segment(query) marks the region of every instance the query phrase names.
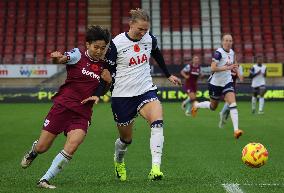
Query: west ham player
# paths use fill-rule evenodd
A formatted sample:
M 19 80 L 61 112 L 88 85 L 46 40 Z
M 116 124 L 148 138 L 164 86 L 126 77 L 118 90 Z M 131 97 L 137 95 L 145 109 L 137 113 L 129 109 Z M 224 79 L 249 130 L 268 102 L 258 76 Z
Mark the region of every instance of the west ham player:
M 99 102 L 99 97 L 103 91 L 101 85 L 103 79 L 106 83 L 110 83 L 112 79 L 109 71 L 105 69 L 106 65 L 105 60 L 102 60 L 110 40 L 110 35 L 109 31 L 104 29 L 99 26 L 92 26 L 87 30 L 86 37 L 86 51 L 82 51 L 77 48 L 65 53 L 64 55 L 57 51 L 51 53 L 51 57 L 56 64 L 66 64 L 67 78 L 64 84 L 60 87 L 58 92 L 53 98 L 53 104 L 44 122 L 42 130 L 39 139 L 34 142 L 31 149 L 23 158 L 21 164 L 23 168 L 27 168 L 37 156 L 37 155 L 45 152 L 49 149 L 57 135 L 63 132 L 67 137 L 63 150 L 55 157 L 49 169 L 37 184 L 39 187 L 51 189 L 57 188 L 55 186 L 50 184 L 49 181 L 59 173 L 62 169 L 71 159 L 78 147 L 83 141 L 84 139 L 91 121 L 92 110 L 93 104 Z
M 266 71 L 266 67 L 263 63 L 262 57 L 258 55 L 257 60 L 257 64 L 252 65 L 254 66 L 250 69 L 250 78 L 252 78 L 252 81 L 251 86 L 253 90 L 252 103 L 252 112 L 254 115 L 256 108 L 256 104 L 258 94 L 259 96 L 259 107 L 258 114 L 262 114 L 264 113 L 263 109 L 264 105 L 264 95 L 266 91 L 265 83 Z
M 113 79 L 111 90 L 112 94 L 112 108 L 114 119 L 116 122 L 120 137 L 115 142 L 114 162 L 115 166 L 115 174 L 122 182 L 127 179 L 124 158 L 127 148 L 132 143 L 132 136 L 134 120 L 138 113 L 147 120 L 151 129 L 150 146 L 152 157 L 152 169 L 147 177 L 152 180 L 158 180 L 162 178 L 163 174 L 160 170 L 161 159 L 164 139 L 163 130 L 163 124 L 162 107 L 157 95 L 157 87 L 153 84 L 150 69 L 149 60 L 151 56 L 156 60 L 170 82 L 174 84 L 180 84 L 181 80 L 170 74 L 167 69 L 162 55 L 157 45 L 157 39 L 149 32 L 150 22 L 149 15 L 142 9 L 130 10 L 129 32 L 119 34 L 111 41 L 109 51 L 107 54 Z
M 198 78 L 200 75 L 200 61 L 198 56 L 193 56 L 192 63 L 193 64 L 188 64 L 181 70 L 180 74 L 184 77 L 186 81 L 184 87 L 185 92 L 187 92 L 188 96 L 188 98 L 182 102 L 182 108 L 185 109 L 185 115 L 190 116 L 191 112 L 191 104 L 195 102 L 196 101 L 197 83 Z
M 223 107 L 220 113 L 219 114 L 220 118 L 218 126 L 220 127 L 218 128 L 223 128 L 223 127 L 227 120 L 229 116 L 230 112 L 229 104 L 225 102 Z M 237 71 L 232 70 L 231 73 L 233 81 L 233 84 L 235 92 L 236 94 L 236 88 L 237 80 L 238 78 L 240 82 L 243 82 L 243 69 L 241 65 L 239 65 L 239 67 Z
M 233 82 L 231 74 L 231 70 L 237 70 L 238 66 L 234 52 L 231 48 L 232 48 L 233 40 L 231 34 L 224 34 L 222 37 L 222 48 L 218 48 L 215 52 L 212 61 L 211 66 L 212 74 L 209 79 L 208 87 L 209 87 L 210 102 L 206 101 L 198 103 L 198 102 L 194 103 L 192 109 L 192 116 L 196 115 L 198 108 L 205 108 L 210 109 L 214 111 L 217 107 L 220 99 L 223 94 L 225 101 L 229 104 L 231 118 L 233 123 L 234 131 L 234 136 L 237 140 L 244 132 L 238 128 L 238 113 L 236 100 L 234 90 Z

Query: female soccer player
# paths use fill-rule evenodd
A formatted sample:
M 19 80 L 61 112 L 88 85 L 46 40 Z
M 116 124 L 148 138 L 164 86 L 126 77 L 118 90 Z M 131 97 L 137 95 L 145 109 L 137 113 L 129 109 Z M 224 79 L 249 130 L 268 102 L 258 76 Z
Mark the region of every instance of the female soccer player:
M 232 49 L 233 41 L 231 34 L 224 34 L 222 37 L 222 47 L 217 49 L 214 54 L 211 65 L 212 75 L 210 76 L 208 85 L 210 98 L 210 102 L 206 101 L 198 103 L 198 102 L 194 103 L 192 109 L 192 116 L 196 116 L 198 108 L 205 108 L 210 109 L 214 111 L 217 107 L 220 99 L 223 94 L 225 101 L 229 104 L 231 118 L 233 123 L 234 131 L 234 136 L 237 140 L 243 133 L 243 131 L 239 129 L 238 124 L 238 113 L 236 100 L 231 72 L 230 70 L 237 71 L 238 65 L 236 59 L 236 55 Z
M 193 56 L 192 63 L 193 64 L 188 64 L 181 70 L 180 74 L 184 77 L 186 81 L 184 87 L 185 92 L 187 92 L 188 96 L 188 98 L 184 101 L 182 103 L 182 108 L 186 109 L 185 110 L 185 115 L 190 116 L 191 110 L 191 104 L 195 102 L 196 100 L 197 85 L 197 81 L 200 75 L 200 61 L 198 56 Z
M 50 189 L 56 188 L 55 186 L 50 184 L 49 181 L 59 173 L 62 169 L 71 159 L 77 149 L 84 139 L 91 121 L 93 103 L 97 104 L 99 100 L 99 97 L 103 92 L 101 85 L 102 80 L 109 84 L 112 80 L 109 72 L 106 68 L 105 70 L 106 64 L 103 58 L 108 44 L 110 40 L 110 34 L 108 30 L 103 29 L 99 26 L 91 26 L 86 33 L 86 44 L 87 50 L 83 52 L 77 48 L 65 53 L 64 55 L 57 51 L 51 53 L 51 57 L 54 63 L 59 64 L 66 64 L 67 78 L 64 84 L 60 87 L 58 92 L 53 98 L 53 105 L 48 114 L 44 122 L 42 130 L 39 139 L 34 142 L 30 151 L 22 158 L 21 165 L 23 168 L 27 168 L 37 156 L 37 155 L 45 152 L 49 149 L 57 135 L 63 132 L 67 137 L 63 150 L 55 157 L 50 167 L 37 183 L 38 187 Z
M 156 38 L 149 32 L 150 24 L 150 19 L 148 14 L 142 9 L 130 10 L 129 31 L 119 34 L 111 41 L 109 51 L 106 56 L 112 66 L 110 67 L 113 79 L 111 90 L 112 94 L 112 108 L 114 119 L 116 122 L 120 137 L 115 142 L 115 151 L 114 155 L 115 173 L 118 178 L 122 181 L 126 181 L 126 172 L 124 160 L 124 156 L 127 150 L 127 146 L 131 145 L 134 120 L 138 113 L 148 121 L 151 129 L 150 146 L 152 157 L 152 168 L 148 176 L 152 180 L 158 180 L 162 178 L 163 174 L 160 170 L 161 159 L 164 139 L 163 130 L 163 124 L 162 107 L 157 95 L 157 88 L 153 83 L 150 73 L 150 69 L 149 60 L 151 56 L 156 60 L 170 82 L 176 85 L 181 83 L 180 79 L 170 74 L 167 69 L 161 52 L 158 47 Z

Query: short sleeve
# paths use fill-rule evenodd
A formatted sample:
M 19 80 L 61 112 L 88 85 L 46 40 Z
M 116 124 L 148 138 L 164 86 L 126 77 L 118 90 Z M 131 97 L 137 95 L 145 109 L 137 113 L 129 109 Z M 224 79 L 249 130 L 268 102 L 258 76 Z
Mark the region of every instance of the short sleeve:
M 79 49 L 77 48 L 75 48 L 69 51 L 64 53 L 65 56 L 67 56 L 67 60 L 66 64 L 69 64 L 70 65 L 78 63 L 81 58 L 81 53 Z
M 186 65 L 185 66 L 182 71 L 187 72 L 191 71 L 190 70 L 190 65 L 188 64 Z
M 214 62 L 219 62 L 221 60 L 222 56 L 222 55 L 219 51 L 215 51 L 212 59 Z

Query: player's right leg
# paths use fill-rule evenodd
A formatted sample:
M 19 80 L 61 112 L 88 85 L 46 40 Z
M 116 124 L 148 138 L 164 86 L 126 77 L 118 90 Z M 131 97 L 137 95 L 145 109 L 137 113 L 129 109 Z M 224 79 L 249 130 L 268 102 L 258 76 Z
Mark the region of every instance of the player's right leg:
M 26 153 L 22 159 L 21 164 L 22 168 L 26 168 L 30 166 L 32 162 L 37 156 L 37 155 L 45 152 L 49 149 L 52 144 L 52 143 L 56 137 L 57 136 L 45 130 L 42 130 L 41 134 L 39 139 L 33 142 L 31 149 Z
M 253 88 L 252 98 L 251 103 L 252 114 L 255 114 L 256 110 L 257 97 L 258 93 L 258 88 Z
M 132 140 L 132 132 L 133 122 L 132 122 L 128 125 L 124 125 L 126 126 L 119 125 L 117 126 L 119 131 L 120 136 L 115 142 L 114 162 L 114 164 L 116 177 L 121 181 L 126 181 L 127 177 L 126 168 L 124 160 L 124 157 L 127 151 L 127 147 L 131 144 Z
M 115 141 L 114 148 L 114 164 L 115 174 L 117 178 L 121 181 L 126 181 L 127 178 L 125 162 L 124 158 L 127 151 L 127 147 L 131 144 L 132 140 L 132 129 L 134 121 L 134 119 L 137 115 L 137 109 L 138 105 L 139 105 L 135 99 L 138 97 L 112 97 L 112 103 L 111 105 L 115 122 L 116 122 L 120 137 Z
M 86 133 L 86 129 L 73 129 L 69 131 L 68 130 L 66 142 L 62 151 L 55 156 L 57 157 L 54 158 L 50 167 L 47 171 L 38 182 L 37 186 L 41 188 L 51 189 L 55 189 L 56 187 L 55 186 L 50 184 L 49 181 L 53 178 L 60 172 L 61 172 L 64 167 L 69 163 L 72 158 L 73 155 L 78 148 L 79 146 L 84 140 Z M 82 127 L 87 127 L 86 124 Z

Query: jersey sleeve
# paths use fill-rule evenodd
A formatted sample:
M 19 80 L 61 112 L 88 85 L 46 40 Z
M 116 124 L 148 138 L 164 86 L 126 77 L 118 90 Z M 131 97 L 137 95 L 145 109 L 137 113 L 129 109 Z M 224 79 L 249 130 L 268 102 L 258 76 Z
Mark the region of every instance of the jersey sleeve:
M 112 71 L 113 70 L 111 69 L 116 67 L 116 62 L 118 53 L 117 50 L 116 46 L 113 41 L 111 41 L 108 49 L 105 56 L 106 59 L 108 64 L 108 69 Z
M 187 72 L 191 71 L 190 70 L 190 65 L 189 64 L 185 65 L 185 66 L 182 70 L 182 71 Z
M 151 35 L 152 41 L 152 50 L 156 50 L 158 48 L 158 44 L 157 39 L 153 34 L 149 33 L 150 37 Z
M 220 62 L 221 58 L 222 58 L 222 54 L 218 51 L 215 51 L 213 56 L 212 61 L 216 62 Z
M 77 48 L 75 48 L 69 51 L 64 53 L 65 56 L 67 56 L 67 60 L 66 64 L 71 65 L 78 63 L 81 58 L 81 53 L 79 49 Z

